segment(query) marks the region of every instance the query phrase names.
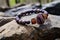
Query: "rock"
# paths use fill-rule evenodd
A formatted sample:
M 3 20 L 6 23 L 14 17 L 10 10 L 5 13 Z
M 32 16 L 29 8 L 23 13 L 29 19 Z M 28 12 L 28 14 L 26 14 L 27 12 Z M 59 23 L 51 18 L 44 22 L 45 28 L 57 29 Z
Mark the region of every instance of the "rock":
M 50 14 L 57 15 L 60 15 L 60 1 L 56 1 L 51 3 L 44 9 Z M 49 7 L 48 8 L 48 6 L 49 6 Z
M 6 14 L 4 12 L 0 12 L 0 16 L 4 16 Z
M 15 34 L 21 35 L 23 33 L 29 34 L 33 31 L 33 27 L 27 27 L 22 25 L 18 25 L 15 20 L 12 21 L 0 27 L 0 39 L 4 37 L 10 37 L 14 35 Z
M 14 17 L 0 17 L 0 26 L 1 26 L 13 20 L 14 19 L 16 18 Z
M 0 39 L 3 40 L 54 40 L 56 38 L 60 38 L 60 21 L 59 23 L 60 19 L 60 16 L 51 15 L 50 14 L 48 18 L 51 20 L 51 27 L 50 25 L 51 29 L 46 30 L 42 30 L 38 28 L 35 28 L 30 26 L 18 25 L 15 20 L 12 21 L 0 27 Z M 57 22 L 57 23 L 56 24 L 56 22 Z M 45 27 L 45 26 L 44 25 L 44 27 Z M 48 25 L 48 27 L 49 27 L 49 26 Z
M 14 19 L 0 19 L 0 27 L 9 22 L 13 20 Z

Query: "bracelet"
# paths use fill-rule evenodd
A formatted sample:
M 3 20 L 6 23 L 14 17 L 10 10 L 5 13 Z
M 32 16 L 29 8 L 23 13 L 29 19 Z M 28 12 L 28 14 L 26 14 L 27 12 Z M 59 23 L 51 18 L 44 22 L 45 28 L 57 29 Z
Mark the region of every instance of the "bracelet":
M 48 13 L 44 10 L 36 9 L 32 9 L 34 10 L 28 10 L 30 11 L 23 12 L 16 16 L 16 22 L 19 24 L 25 25 L 28 24 L 26 25 L 31 24 L 39 24 L 37 25 L 43 24 L 46 19 L 48 18 Z M 36 15 L 38 15 L 34 18 L 30 18 L 32 19 L 27 21 L 25 20 L 23 21 L 22 19 L 21 21 L 22 17 L 28 16 L 27 17 L 35 14 Z

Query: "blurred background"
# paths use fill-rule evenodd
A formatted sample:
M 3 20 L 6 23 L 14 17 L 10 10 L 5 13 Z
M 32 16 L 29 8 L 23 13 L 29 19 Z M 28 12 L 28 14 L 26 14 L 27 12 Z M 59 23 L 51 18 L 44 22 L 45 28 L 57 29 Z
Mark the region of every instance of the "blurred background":
M 34 3 L 38 3 L 39 2 L 41 4 L 45 4 L 53 1 L 55 0 L 0 0 L 0 7 L 13 7 L 17 4 L 25 4 Z

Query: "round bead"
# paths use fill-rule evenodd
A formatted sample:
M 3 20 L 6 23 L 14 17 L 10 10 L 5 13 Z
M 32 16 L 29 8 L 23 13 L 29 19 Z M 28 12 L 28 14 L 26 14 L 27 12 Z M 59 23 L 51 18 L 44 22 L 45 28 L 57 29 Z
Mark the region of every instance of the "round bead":
M 26 24 L 30 24 L 30 21 L 25 21 Z
M 43 13 L 42 15 L 44 19 L 47 19 L 48 18 L 48 14 Z
M 31 18 L 31 23 L 34 24 L 36 24 L 36 19 L 34 17 L 32 20 Z
M 25 22 L 20 21 L 20 24 L 25 25 Z
M 44 19 L 42 15 L 43 14 L 38 14 L 37 17 L 37 23 L 39 24 L 43 24 L 44 23 Z

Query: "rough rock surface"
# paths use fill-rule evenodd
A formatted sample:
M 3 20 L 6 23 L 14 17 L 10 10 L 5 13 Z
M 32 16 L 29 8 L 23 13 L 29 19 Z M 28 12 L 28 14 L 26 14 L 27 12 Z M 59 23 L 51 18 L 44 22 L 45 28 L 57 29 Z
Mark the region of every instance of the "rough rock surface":
M 60 16 L 50 15 L 49 14 L 49 18 L 51 22 L 51 28 L 53 29 L 47 30 L 42 30 L 38 28 L 30 27 L 25 26 L 21 25 L 18 25 L 15 20 L 12 21 L 0 27 L 0 39 L 3 40 L 53 40 L 57 37 L 60 37 Z M 53 28 L 54 27 L 56 28 Z M 58 27 L 58 28 L 57 29 L 57 27 Z

